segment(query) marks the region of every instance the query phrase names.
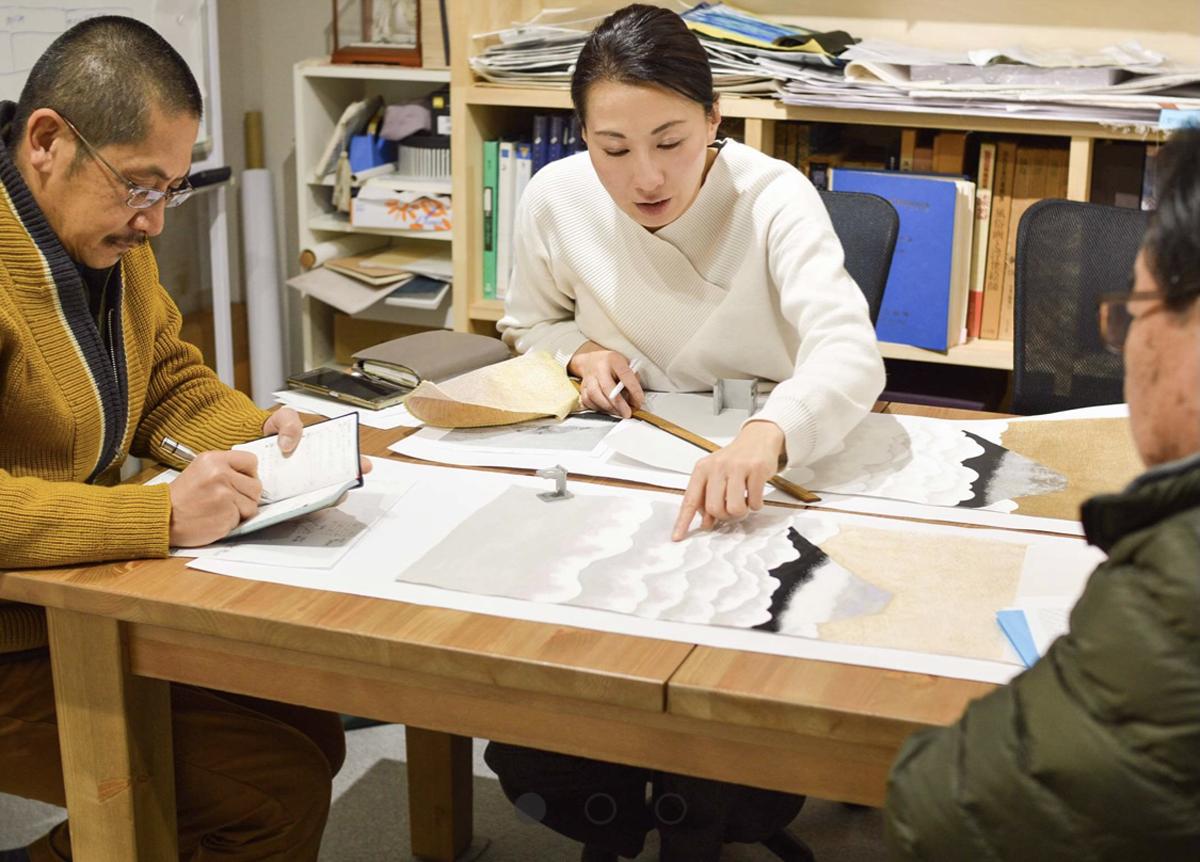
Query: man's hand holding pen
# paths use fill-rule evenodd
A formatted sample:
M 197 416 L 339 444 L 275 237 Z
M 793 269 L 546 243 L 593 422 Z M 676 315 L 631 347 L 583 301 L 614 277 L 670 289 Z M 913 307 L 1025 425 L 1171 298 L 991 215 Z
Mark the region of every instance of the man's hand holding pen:
M 199 547 L 221 539 L 242 521 L 255 515 L 262 500 L 262 485 L 257 476 L 258 458 L 250 452 L 232 451 L 211 451 L 196 453 L 185 445 L 167 436 L 161 446 L 163 453 L 188 464 L 178 478 L 170 484 L 171 513 L 169 542 L 172 547 Z M 296 450 L 303 433 L 303 424 L 295 410 L 284 407 L 272 413 L 263 426 L 263 436 L 277 435 L 280 448 L 286 455 Z M 371 462 L 364 457 L 360 467 L 364 474 L 371 470 Z

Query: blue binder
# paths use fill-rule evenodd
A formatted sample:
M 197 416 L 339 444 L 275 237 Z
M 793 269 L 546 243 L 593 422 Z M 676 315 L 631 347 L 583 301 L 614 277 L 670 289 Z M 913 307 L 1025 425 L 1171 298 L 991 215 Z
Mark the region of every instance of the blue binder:
M 533 117 L 532 134 L 532 173 L 536 174 L 548 161 L 548 149 L 550 133 L 550 120 L 548 115 L 538 114 Z
M 568 127 L 564 120 L 564 116 L 560 113 L 556 113 L 550 116 L 549 127 L 549 133 L 547 147 L 547 163 L 563 158 L 567 153 L 564 148 L 564 135 Z
M 877 194 L 891 202 L 899 214 L 899 233 L 876 328 L 879 340 L 944 351 L 948 349 L 948 337 L 957 192 L 954 178 L 925 177 L 899 172 L 870 171 L 836 168 L 831 171 L 830 188 L 835 191 L 851 191 Z

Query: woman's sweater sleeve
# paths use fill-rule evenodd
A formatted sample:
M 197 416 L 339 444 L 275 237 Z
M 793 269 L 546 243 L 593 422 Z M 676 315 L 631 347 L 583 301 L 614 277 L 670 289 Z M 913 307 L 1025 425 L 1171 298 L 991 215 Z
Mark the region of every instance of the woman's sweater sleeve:
M 575 322 L 575 295 L 568 285 L 561 284 L 555 277 L 545 236 L 538 217 L 544 208 L 539 204 L 542 186 L 531 185 L 518 206 L 514 239 L 514 267 L 505 304 L 505 316 L 496 324 L 505 344 L 522 354 L 535 350 L 547 351 L 565 366 L 574 354 L 587 340 Z
M 808 464 L 836 450 L 847 433 L 870 411 L 885 382 L 884 368 L 863 294 L 843 266 L 843 251 L 817 192 L 806 183 L 798 191 L 793 183 L 778 184 L 790 200 L 777 211 L 768 230 L 768 262 L 771 278 L 778 290 L 781 315 L 800 335 L 793 376 L 779 383 L 754 418 L 775 421 L 785 433 L 788 465 Z

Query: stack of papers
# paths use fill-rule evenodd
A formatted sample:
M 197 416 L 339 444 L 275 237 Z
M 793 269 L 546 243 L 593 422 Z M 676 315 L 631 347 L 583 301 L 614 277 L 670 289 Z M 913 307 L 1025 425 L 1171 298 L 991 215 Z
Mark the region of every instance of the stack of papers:
M 348 405 L 343 402 L 327 399 L 311 393 L 288 389 L 273 393 L 277 403 L 291 407 L 299 412 L 330 417 L 338 416 L 351 412 L 357 413 L 360 424 L 384 430 L 389 430 L 401 427 L 419 427 L 422 423 L 410 414 L 403 404 L 377 410 Z
M 866 40 L 842 52 L 840 59 L 847 62 L 843 71 L 791 68 L 766 60 L 771 71 L 787 79 L 781 99 L 787 104 L 931 113 L 961 113 L 1156 126 L 1163 108 L 1200 109 L 1200 67 L 1181 67 L 1133 42 L 1105 48 L 1095 54 L 1018 48 L 936 51 L 878 40 Z
M 701 3 L 680 14 L 707 50 L 716 89 L 723 92 L 775 94 L 779 75 L 764 67 L 759 60 L 773 60 L 786 66 L 841 66 L 836 55 L 854 40 L 843 32 L 819 33 L 758 18 L 725 3 Z M 575 10 L 545 10 L 532 20 L 509 29 L 475 35 L 476 42 L 485 46 L 470 62 L 475 73 L 487 80 L 514 86 L 560 88 L 569 84 L 579 52 L 591 31 L 603 19 L 599 16 L 554 21 L 555 14 L 570 16 Z
M 288 573 L 300 573 L 306 579 L 322 577 L 318 570 L 334 570 L 371 529 L 393 509 L 414 484 L 405 474 L 403 466 L 393 461 L 371 458 L 372 469 L 365 486 L 334 497 L 331 504 L 318 510 L 294 513 L 291 517 L 251 530 L 244 529 L 250 524 L 259 521 L 277 503 L 260 506 L 259 514 L 246 521 L 223 539 L 204 547 L 172 549 L 172 556 L 194 558 L 190 566 L 200 568 L 199 561 L 218 564 L 252 564 L 283 578 Z M 168 469 L 151 480 L 150 484 L 173 481 L 179 473 Z M 356 445 L 353 457 L 358 458 Z
M 474 40 L 493 43 L 469 60 L 472 70 L 486 80 L 515 86 L 563 88 L 569 84 L 578 55 L 591 30 L 601 19 L 597 17 L 554 24 L 539 23 L 545 13 L 530 21 L 505 30 L 474 35 Z
M 324 265 L 289 279 L 288 285 L 347 314 L 357 314 L 380 302 L 422 309 L 436 309 L 442 307 L 452 281 L 452 263 L 449 249 L 441 249 L 431 252 L 424 246 L 419 254 L 398 246 L 376 252 L 340 257 L 326 261 Z
M 375 254 L 369 255 L 357 255 L 332 259 L 325 263 L 326 268 L 355 279 L 371 286 L 379 287 L 391 285 L 412 279 L 413 274 L 395 266 L 378 262 Z
M 708 53 L 716 88 L 725 92 L 776 92 L 776 81 L 787 78 L 788 70 L 807 67 L 840 68 L 844 63 L 838 56 L 855 40 L 845 31 L 821 33 L 764 19 L 721 2 L 700 4 L 680 14 L 690 29 L 695 33 Z

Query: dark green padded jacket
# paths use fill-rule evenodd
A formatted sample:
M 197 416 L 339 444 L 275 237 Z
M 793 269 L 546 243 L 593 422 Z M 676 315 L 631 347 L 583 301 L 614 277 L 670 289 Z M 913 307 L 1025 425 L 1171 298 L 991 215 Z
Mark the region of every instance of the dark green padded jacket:
M 1033 668 L 970 706 L 955 726 L 916 733 L 904 745 L 889 777 L 886 822 L 892 858 L 908 860 L 1019 860 L 1195 862 L 1200 859 L 1200 454 L 1148 471 L 1122 493 L 1094 498 L 1084 505 L 1083 520 L 1088 539 L 1108 553 L 1109 559 L 1095 570 L 1070 617 L 1070 629 Z

